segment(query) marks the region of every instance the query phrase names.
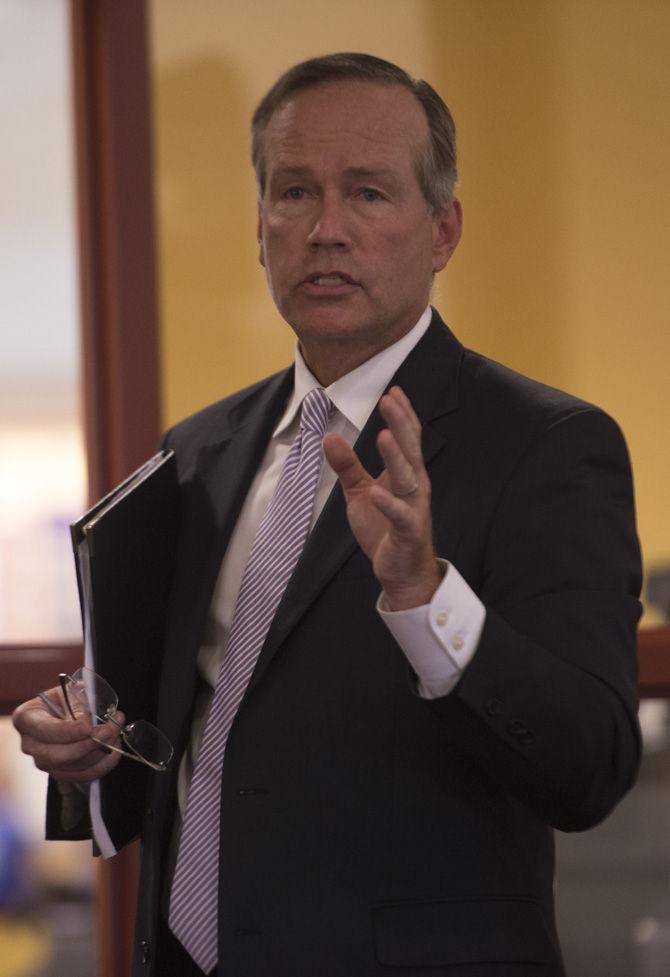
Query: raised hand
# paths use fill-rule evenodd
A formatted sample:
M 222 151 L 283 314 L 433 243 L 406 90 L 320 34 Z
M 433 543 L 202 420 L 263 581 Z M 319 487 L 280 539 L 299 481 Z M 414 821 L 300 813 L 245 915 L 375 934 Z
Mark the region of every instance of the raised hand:
M 353 450 L 340 435 L 328 434 L 323 442 L 326 459 L 338 476 L 346 500 L 348 520 L 358 543 L 372 562 L 373 570 L 383 589 L 391 609 L 399 610 L 428 603 L 439 585 L 442 574 L 432 549 L 431 486 L 424 464 L 421 446 L 421 426 L 409 400 L 400 387 L 394 387 L 380 400 L 380 411 L 388 426 L 378 435 L 377 446 L 386 468 L 376 480 L 366 471 Z

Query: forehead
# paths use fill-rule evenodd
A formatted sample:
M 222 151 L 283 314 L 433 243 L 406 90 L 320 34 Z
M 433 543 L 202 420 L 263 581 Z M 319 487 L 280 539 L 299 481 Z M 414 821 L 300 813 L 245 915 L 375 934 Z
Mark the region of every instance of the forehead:
M 362 81 L 340 81 L 327 83 L 292 94 L 275 110 L 266 128 L 264 143 L 266 165 L 271 169 L 277 166 L 304 163 L 318 165 L 326 160 L 336 162 L 340 159 L 348 164 L 363 165 L 382 162 L 413 163 L 417 154 L 428 138 L 428 124 L 422 107 L 411 91 L 398 84 L 384 84 Z

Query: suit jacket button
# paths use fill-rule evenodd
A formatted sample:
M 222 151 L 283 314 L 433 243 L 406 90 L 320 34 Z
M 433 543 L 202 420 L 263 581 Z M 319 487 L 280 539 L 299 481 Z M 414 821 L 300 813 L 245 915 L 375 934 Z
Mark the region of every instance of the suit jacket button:
M 149 963 L 150 955 L 150 942 L 146 940 L 142 940 L 140 945 L 141 949 L 141 963 L 145 965 Z
M 490 698 L 485 704 L 484 709 L 487 715 L 491 717 L 496 717 L 500 715 L 502 711 L 502 704 L 499 700 L 495 698 Z
M 507 725 L 507 731 L 518 739 L 522 736 L 527 732 L 526 727 L 518 720 L 514 720 Z

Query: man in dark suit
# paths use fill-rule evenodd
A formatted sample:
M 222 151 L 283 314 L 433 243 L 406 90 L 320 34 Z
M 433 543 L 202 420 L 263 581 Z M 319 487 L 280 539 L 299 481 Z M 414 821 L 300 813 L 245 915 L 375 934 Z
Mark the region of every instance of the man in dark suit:
M 459 241 L 462 209 L 453 195 L 455 160 L 452 117 L 433 89 L 385 62 L 360 54 L 307 61 L 279 79 L 254 116 L 254 161 L 259 183 L 259 253 L 277 308 L 299 337 L 295 366 L 198 413 L 169 432 L 164 443 L 176 451 L 183 502 L 183 517 L 161 679 L 158 723 L 176 745 L 178 771 L 155 778 L 144 826 L 134 977 L 216 973 L 230 977 L 359 977 L 395 973 L 448 977 L 559 977 L 563 971 L 553 917 L 553 829 L 582 830 L 600 821 L 633 783 L 639 759 L 634 653 L 640 574 L 628 457 L 617 426 L 597 408 L 526 379 L 464 348 L 428 306 L 433 275 L 445 266 Z M 231 635 L 266 508 L 279 491 L 308 394 L 316 389 L 327 393 L 330 412 L 307 538 L 260 643 L 215 771 L 218 858 L 206 860 L 201 884 L 215 860 L 216 910 L 196 913 L 195 934 L 179 922 L 179 873 L 187 873 L 197 782 L 214 724 L 220 676 L 233 655 Z M 34 699 L 16 712 L 25 747 L 61 784 L 104 776 L 119 760 L 93 751 L 85 724 L 57 722 Z M 214 960 L 199 946 L 199 932 L 214 931 Z M 185 887 L 193 906 L 201 907 L 201 892 Z

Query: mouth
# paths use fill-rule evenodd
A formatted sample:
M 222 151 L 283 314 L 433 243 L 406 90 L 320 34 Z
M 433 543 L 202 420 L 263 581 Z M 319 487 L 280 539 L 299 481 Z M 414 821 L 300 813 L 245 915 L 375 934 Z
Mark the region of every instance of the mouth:
M 339 271 L 329 271 L 322 273 L 317 273 L 304 279 L 303 284 L 326 288 L 337 288 L 345 286 L 357 286 L 358 284 L 351 276 Z

